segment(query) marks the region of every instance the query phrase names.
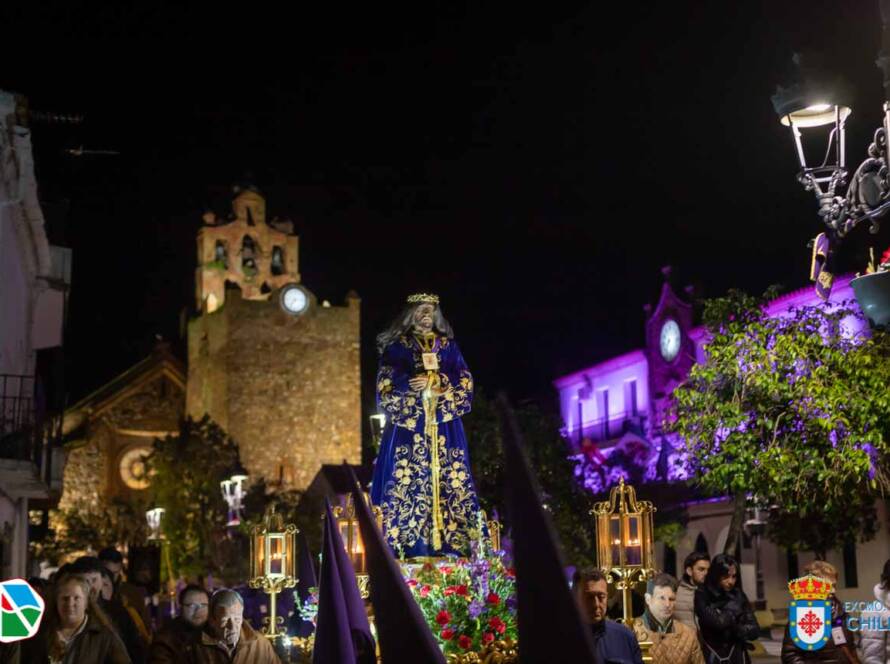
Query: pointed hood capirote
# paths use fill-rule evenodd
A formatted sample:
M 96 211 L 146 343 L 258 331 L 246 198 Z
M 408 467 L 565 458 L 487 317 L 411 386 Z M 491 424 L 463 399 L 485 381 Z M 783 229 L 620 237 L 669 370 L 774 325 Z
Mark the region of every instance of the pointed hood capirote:
M 576 602 L 568 587 L 564 573 L 565 566 L 554 529 L 542 506 L 542 500 L 523 448 L 522 436 L 512 409 L 502 393 L 497 399 L 506 465 L 507 504 L 512 526 L 514 563 L 517 577 L 518 622 L 520 663 L 525 664 L 552 661 L 554 652 L 553 634 L 559 634 L 559 661 L 593 664 L 596 660 L 590 631 L 584 624 Z
M 370 580 L 370 596 L 374 611 L 381 656 L 383 664 L 406 664 L 410 663 L 445 664 L 445 658 L 426 622 L 406 583 L 399 566 L 376 524 L 364 497 L 362 489 L 350 467 L 346 466 L 351 475 L 353 499 L 365 549 Z

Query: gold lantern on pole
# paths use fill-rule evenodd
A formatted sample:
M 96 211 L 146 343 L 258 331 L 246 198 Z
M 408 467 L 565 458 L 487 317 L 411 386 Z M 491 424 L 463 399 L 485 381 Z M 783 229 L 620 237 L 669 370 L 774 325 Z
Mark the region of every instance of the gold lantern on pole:
M 653 515 L 656 510 L 650 501 L 637 501 L 634 488 L 625 484 L 622 477 L 618 486 L 611 489 L 609 500 L 596 503 L 590 513 L 596 517 L 598 564 L 610 583 L 615 583 L 615 587 L 622 592 L 623 612 L 623 621 L 629 628 L 632 624 L 632 591 L 635 584 L 645 581 L 655 574 L 655 565 L 653 530 Z
M 340 536 L 347 554 L 352 562 L 361 597 L 365 599 L 369 599 L 369 579 L 366 554 L 364 545 L 355 511 L 355 507 L 353 497 L 351 493 L 347 495 L 345 507 L 338 505 L 332 508 L 332 515 L 336 521 Z M 371 505 L 369 494 L 363 493 L 364 498 L 377 522 L 378 527 L 382 528 L 382 512 L 379 506 Z
M 263 635 L 270 639 L 274 639 L 285 634 L 285 630 L 279 627 L 285 619 L 277 616 L 277 594 L 286 588 L 292 588 L 297 584 L 296 569 L 296 539 L 297 529 L 294 524 L 284 524 L 281 515 L 275 512 L 274 506 L 270 506 L 265 515 L 262 523 L 253 527 L 250 542 L 250 570 L 249 587 L 263 590 L 270 598 L 270 607 L 269 616 L 264 619 Z

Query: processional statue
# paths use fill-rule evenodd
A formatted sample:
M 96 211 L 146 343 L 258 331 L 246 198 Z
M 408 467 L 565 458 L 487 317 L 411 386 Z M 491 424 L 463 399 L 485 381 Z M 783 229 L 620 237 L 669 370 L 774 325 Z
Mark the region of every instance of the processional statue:
M 418 294 L 408 297 L 405 308 L 389 327 L 377 337 L 379 360 L 376 388 L 378 406 L 387 418 L 374 471 L 371 492 L 372 502 L 383 509 L 383 533 L 396 554 L 407 559 L 468 554 L 470 541 L 482 537 L 478 501 L 471 475 L 466 437 L 460 418 L 471 410 L 473 379 L 454 338 L 452 328 L 442 314 L 437 295 Z

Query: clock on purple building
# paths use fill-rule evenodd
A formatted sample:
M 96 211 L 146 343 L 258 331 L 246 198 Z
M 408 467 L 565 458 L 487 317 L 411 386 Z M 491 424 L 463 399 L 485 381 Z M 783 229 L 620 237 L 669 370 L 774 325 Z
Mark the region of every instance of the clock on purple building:
M 659 337 L 659 348 L 662 358 L 667 362 L 672 362 L 678 355 L 681 345 L 681 331 L 677 322 L 673 319 L 669 318 L 662 324 Z

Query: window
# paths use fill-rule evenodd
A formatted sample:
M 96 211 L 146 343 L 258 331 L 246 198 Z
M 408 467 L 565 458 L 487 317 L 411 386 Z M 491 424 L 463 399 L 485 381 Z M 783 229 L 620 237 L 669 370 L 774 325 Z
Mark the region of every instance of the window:
M 847 588 L 858 588 L 858 571 L 855 541 L 850 540 L 845 543 L 843 549 L 843 557 L 844 581 Z
M 624 386 L 625 392 L 625 412 L 628 417 L 634 417 L 638 415 L 637 390 L 637 381 L 634 379 L 626 381 Z

